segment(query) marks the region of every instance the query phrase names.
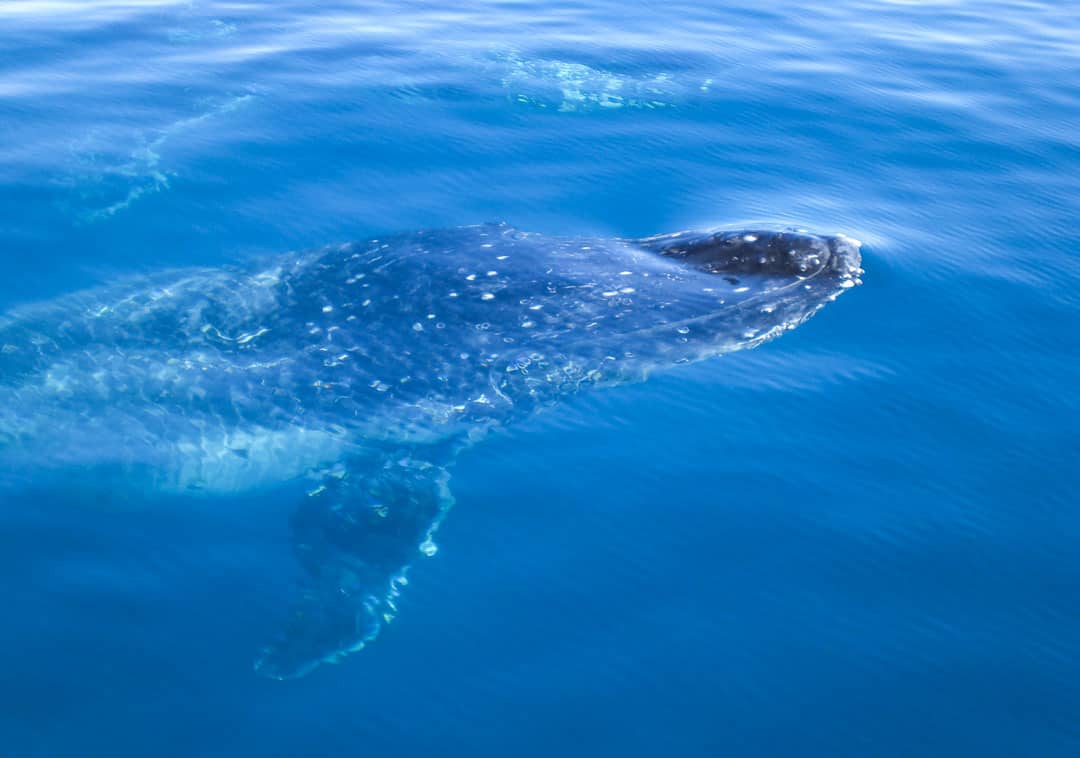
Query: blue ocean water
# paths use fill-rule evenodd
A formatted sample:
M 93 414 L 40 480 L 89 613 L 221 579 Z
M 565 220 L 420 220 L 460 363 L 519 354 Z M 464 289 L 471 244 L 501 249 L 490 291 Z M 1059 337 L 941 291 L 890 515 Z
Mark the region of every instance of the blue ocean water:
M 572 402 L 469 451 L 453 470 L 457 506 L 439 533 L 439 556 L 416 567 L 397 621 L 365 652 L 296 681 L 274 682 L 252 674 L 252 654 L 272 630 L 295 572 L 287 536 L 290 504 L 257 497 L 140 499 L 47 481 L 3 494 L 0 512 L 0 756 L 591 755 L 1080 755 L 1080 510 L 1077 506 L 1080 355 L 1080 7 L 1054 1 L 722 3 L 576 1 L 243 3 L 154 0 L 10 0 L 0 4 L 0 309 L 52 297 L 129 273 L 221 263 L 398 231 L 501 220 L 548 234 L 640 235 L 691 227 L 766 222 L 845 232 L 864 241 L 865 285 L 775 343 Z

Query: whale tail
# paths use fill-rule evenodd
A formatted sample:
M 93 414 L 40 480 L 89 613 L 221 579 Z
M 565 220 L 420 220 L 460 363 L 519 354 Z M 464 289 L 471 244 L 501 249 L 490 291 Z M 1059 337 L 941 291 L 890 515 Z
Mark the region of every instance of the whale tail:
M 407 456 L 387 456 L 374 465 L 354 462 L 344 469 L 327 473 L 292 518 L 294 550 L 306 574 L 299 600 L 294 604 L 278 637 L 264 649 L 255 664 L 256 671 L 273 679 L 292 679 L 306 674 L 322 663 L 336 662 L 367 645 L 396 614 L 396 597 L 407 582 L 406 571 L 416 557 L 435 554 L 432 538 L 453 500 L 446 483 L 450 477 L 444 468 Z

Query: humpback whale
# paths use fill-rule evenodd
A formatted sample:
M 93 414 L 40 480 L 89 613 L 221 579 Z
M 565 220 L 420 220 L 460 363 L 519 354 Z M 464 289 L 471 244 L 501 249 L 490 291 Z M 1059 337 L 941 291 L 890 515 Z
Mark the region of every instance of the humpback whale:
M 447 473 L 456 456 L 494 428 L 537 413 L 584 391 L 645 380 L 651 372 L 759 345 L 795 328 L 860 279 L 860 244 L 852 238 L 788 229 L 749 229 L 675 233 L 637 239 L 552 237 L 491 224 L 438 231 L 423 231 L 283 255 L 226 268 L 173 271 L 121 281 L 12 311 L 0 319 L 0 482 L 68 470 L 119 472 L 132 485 L 210 497 L 283 482 L 301 483 L 290 525 L 293 551 L 304 576 L 281 631 L 257 656 L 255 669 L 272 678 L 294 678 L 365 647 L 393 617 L 412 562 L 436 552 L 434 535 L 453 502 Z

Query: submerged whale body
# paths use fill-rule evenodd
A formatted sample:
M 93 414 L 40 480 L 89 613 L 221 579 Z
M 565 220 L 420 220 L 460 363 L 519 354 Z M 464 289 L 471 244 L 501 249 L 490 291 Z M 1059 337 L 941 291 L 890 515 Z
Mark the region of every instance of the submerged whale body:
M 291 519 L 294 552 L 306 576 L 281 632 L 256 660 L 257 670 L 276 679 L 294 677 L 364 647 L 396 613 L 395 602 L 414 558 L 435 553 L 433 536 L 451 504 L 447 469 L 459 451 L 481 439 L 485 430 L 538 412 L 584 390 L 643 380 L 654 370 L 756 346 L 799 325 L 859 279 L 861 273 L 858 241 L 789 230 L 747 230 L 664 235 L 636 240 L 547 237 L 498 224 L 439 231 L 427 231 L 285 255 L 240 268 L 181 271 L 125 282 L 17 310 L 0 321 L 0 473 L 42 476 L 59 467 L 120 467 L 128 481 L 166 491 L 222 494 L 289 480 L 309 481 Z

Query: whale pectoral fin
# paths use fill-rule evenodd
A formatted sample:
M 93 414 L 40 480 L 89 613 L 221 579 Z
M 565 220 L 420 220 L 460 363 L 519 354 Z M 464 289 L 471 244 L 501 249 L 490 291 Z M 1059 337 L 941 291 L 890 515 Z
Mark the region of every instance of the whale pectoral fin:
M 285 679 L 303 676 L 321 663 L 332 662 L 363 648 L 396 613 L 395 599 L 406 582 L 405 573 L 416 556 L 435 554 L 432 536 L 453 501 L 447 486 L 448 474 L 444 468 L 413 459 L 399 459 L 376 466 L 351 467 L 345 475 L 328 475 L 292 517 L 294 550 L 306 573 L 300 599 L 291 610 L 280 636 L 264 650 L 255 665 L 257 671 L 272 678 Z

